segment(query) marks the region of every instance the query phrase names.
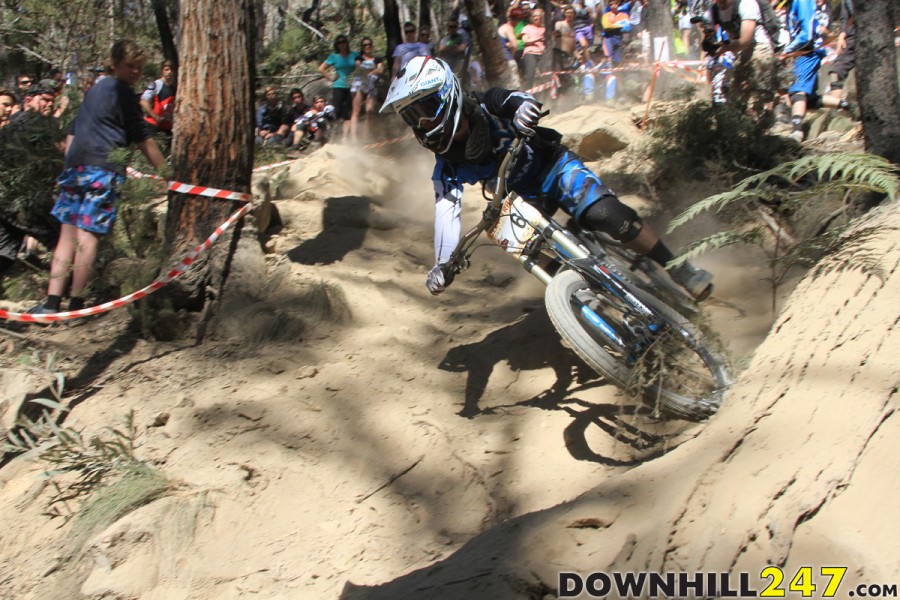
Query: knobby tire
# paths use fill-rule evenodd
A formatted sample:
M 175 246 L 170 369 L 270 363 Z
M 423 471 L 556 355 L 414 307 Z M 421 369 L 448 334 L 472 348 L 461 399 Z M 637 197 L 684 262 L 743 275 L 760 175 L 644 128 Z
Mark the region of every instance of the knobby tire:
M 545 292 L 545 304 L 550 318 L 558 332 L 582 360 L 613 384 L 630 393 L 643 396 L 645 401 L 671 416 L 695 421 L 707 418 L 717 410 L 725 390 L 731 382 L 726 363 L 721 354 L 713 350 L 695 327 L 676 311 L 641 288 L 626 284 L 630 292 L 653 311 L 663 325 L 663 331 L 633 365 L 626 364 L 627 357 L 619 355 L 611 344 L 605 343 L 603 336 L 581 316 L 578 302 L 572 300 L 575 294 L 600 298 L 599 304 L 607 303 L 602 296 L 591 290 L 589 284 L 577 271 L 567 270 L 556 275 Z M 600 316 L 625 340 L 631 336 L 614 309 Z

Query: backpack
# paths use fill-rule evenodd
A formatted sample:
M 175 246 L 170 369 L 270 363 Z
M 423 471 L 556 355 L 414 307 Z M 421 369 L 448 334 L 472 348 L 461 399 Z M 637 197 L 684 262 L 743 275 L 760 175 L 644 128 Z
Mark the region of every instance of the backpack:
M 780 42 L 784 28 L 781 20 L 768 0 L 756 0 L 760 10 L 761 15 L 761 19 L 758 24 L 762 26 L 775 47 L 776 51 L 780 50 L 782 46 Z M 733 34 L 740 32 L 740 23 L 741 19 L 736 6 L 732 14 L 731 22 L 727 23 L 722 20 L 717 4 L 713 3 L 712 7 L 713 19 L 716 24 L 722 25 L 725 29 Z M 734 1 L 739 4 L 739 0 Z

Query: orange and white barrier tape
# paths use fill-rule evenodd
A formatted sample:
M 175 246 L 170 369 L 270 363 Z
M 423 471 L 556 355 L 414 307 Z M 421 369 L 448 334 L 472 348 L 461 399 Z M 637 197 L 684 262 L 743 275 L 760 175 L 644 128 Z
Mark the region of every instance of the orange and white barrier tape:
M 252 195 L 248 193 L 233 192 L 209 187 L 199 186 L 172 181 L 168 183 L 168 190 L 173 192 L 191 195 L 199 195 L 224 200 L 247 201 L 251 201 Z
M 160 289 L 183 273 L 195 261 L 198 256 L 209 249 L 229 227 L 242 218 L 254 207 L 251 203 L 247 203 L 232 215 L 209 236 L 206 240 L 187 255 L 176 266 L 147 286 L 118 299 L 95 306 L 79 310 L 40 315 L 12 312 L 0 309 L 0 319 L 4 319 L 29 323 L 40 323 L 47 324 L 100 314 L 126 305 L 147 296 Z

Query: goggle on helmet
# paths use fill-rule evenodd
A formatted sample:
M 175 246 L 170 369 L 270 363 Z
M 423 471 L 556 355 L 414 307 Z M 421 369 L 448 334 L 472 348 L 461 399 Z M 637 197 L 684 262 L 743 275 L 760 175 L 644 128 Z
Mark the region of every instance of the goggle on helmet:
M 458 80 L 444 61 L 430 57 L 415 57 L 401 70 L 389 89 L 386 100 L 381 112 L 391 108 L 397 111 L 406 123 L 411 126 L 418 141 L 424 146 L 437 153 L 442 153 L 448 151 L 458 127 L 462 100 L 462 93 Z

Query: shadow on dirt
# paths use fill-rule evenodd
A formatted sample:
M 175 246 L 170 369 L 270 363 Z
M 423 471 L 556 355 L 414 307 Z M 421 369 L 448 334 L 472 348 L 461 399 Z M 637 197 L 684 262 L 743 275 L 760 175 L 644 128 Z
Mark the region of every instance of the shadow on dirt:
M 341 261 L 349 252 L 361 248 L 369 227 L 374 202 L 369 198 L 357 196 L 345 196 L 326 200 L 322 217 L 322 231 L 315 237 L 286 252 L 287 258 L 296 263 L 311 265 L 326 265 Z
M 674 446 L 666 443 L 671 433 L 666 423 L 653 418 L 651 408 L 631 402 L 616 393 L 616 403 L 596 403 L 575 396 L 609 384 L 579 360 L 561 341 L 544 310 L 535 310 L 512 325 L 490 332 L 482 341 L 451 347 L 438 366 L 444 371 L 468 373 L 465 389 L 465 404 L 459 415 L 471 419 L 516 407 L 532 407 L 550 411 L 564 411 L 573 418 L 564 433 L 567 449 L 573 458 L 610 466 L 634 466 L 668 451 Z M 550 388 L 537 396 L 506 404 L 483 407 L 481 402 L 494 369 L 504 361 L 515 372 L 553 369 L 556 379 Z M 600 431 L 625 451 L 620 457 L 606 456 L 595 451 L 588 439 Z

